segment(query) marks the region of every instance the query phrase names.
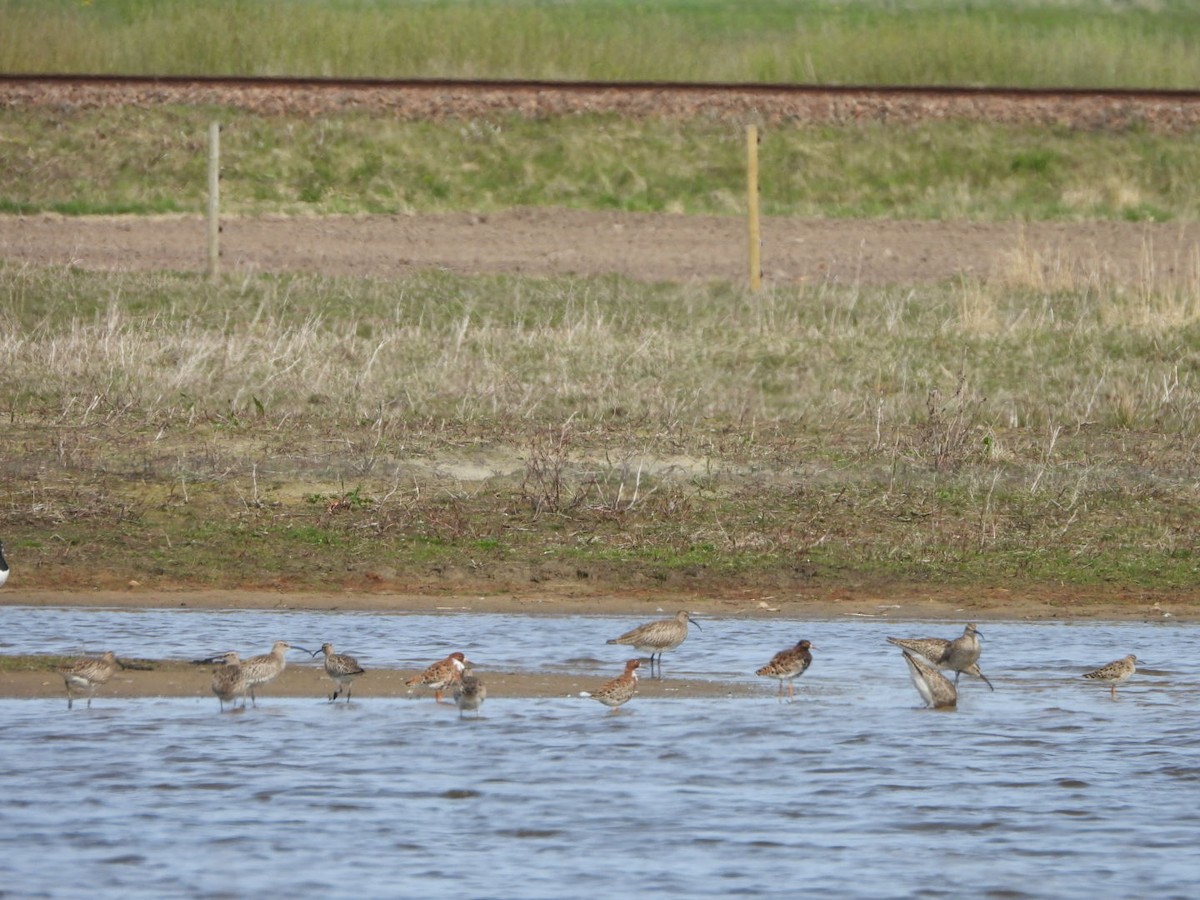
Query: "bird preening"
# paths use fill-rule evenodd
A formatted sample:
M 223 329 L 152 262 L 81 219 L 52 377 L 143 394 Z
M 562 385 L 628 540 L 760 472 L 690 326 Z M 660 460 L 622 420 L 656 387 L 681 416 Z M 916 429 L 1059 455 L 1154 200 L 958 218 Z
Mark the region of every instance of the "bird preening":
M 963 634 L 955 639 L 931 638 L 901 638 L 887 637 L 888 642 L 919 655 L 938 669 L 955 671 L 955 684 L 957 686 L 960 674 L 965 673 L 982 679 L 992 691 L 993 686 L 979 668 L 978 661 L 981 654 L 980 633 L 975 624 L 971 623 L 965 626 Z

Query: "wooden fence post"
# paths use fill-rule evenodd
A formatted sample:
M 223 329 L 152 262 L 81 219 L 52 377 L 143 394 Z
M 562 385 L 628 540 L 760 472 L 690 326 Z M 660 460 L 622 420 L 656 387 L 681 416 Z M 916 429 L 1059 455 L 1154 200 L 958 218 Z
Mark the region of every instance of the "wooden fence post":
M 219 227 L 220 125 L 214 120 L 209 127 L 208 188 L 207 224 L 208 262 L 208 276 L 215 281 L 219 275 Z
M 746 135 L 747 143 L 747 201 L 749 244 L 749 281 L 752 292 L 761 289 L 761 237 L 759 217 L 758 152 L 758 132 L 756 124 L 747 125 Z

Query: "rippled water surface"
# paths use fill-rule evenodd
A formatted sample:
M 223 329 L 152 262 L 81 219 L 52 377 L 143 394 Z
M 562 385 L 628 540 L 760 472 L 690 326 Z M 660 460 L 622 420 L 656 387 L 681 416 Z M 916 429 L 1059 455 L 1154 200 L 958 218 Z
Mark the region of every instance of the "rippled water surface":
M 636 698 L 617 716 L 586 699 L 487 700 L 482 720 L 459 720 L 454 709 L 402 698 L 343 703 L 263 697 L 259 709 L 220 715 L 212 698 L 126 700 L 99 694 L 92 709 L 67 710 L 60 700 L 0 700 L 0 892 L 17 896 L 238 897 L 257 891 L 308 896 L 477 897 L 725 896 L 818 893 L 833 897 L 1189 897 L 1195 895 L 1200 769 L 1195 709 L 1200 680 L 1200 627 L 1175 623 L 984 623 L 983 668 L 997 688 L 964 678 L 957 712 L 922 711 L 898 652 L 883 641 L 887 634 L 956 636 L 962 623 L 915 623 L 853 618 L 813 621 L 708 618 L 665 663 L 666 676 L 748 681 L 773 652 L 805 636 L 818 647 L 793 704 L 779 704 L 764 681 L 761 697 L 702 700 Z M 124 656 L 189 658 L 228 648 L 254 653 L 278 637 L 315 646 L 328 639 L 369 665 L 418 666 L 459 645 L 481 668 L 614 673 L 626 651 L 603 643 L 640 619 L 602 617 L 0 609 L 0 653 L 115 651 Z M 1080 672 L 1132 652 L 1144 662 L 1113 703 L 1105 686 L 1081 680 Z

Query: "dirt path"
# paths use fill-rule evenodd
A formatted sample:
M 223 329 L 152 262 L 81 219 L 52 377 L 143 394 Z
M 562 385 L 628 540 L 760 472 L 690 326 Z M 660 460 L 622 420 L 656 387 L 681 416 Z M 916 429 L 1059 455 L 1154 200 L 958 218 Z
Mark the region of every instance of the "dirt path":
M 739 218 L 530 209 L 485 216 L 466 214 L 415 216 L 231 219 L 222 224 L 222 258 L 225 272 L 303 272 L 339 276 L 388 277 L 426 268 L 466 274 L 589 275 L 618 274 L 641 281 L 743 281 L 746 277 L 746 233 Z M 1059 278 L 1065 272 L 1140 285 L 1151 279 L 1194 275 L 1200 224 L 1074 223 L 997 223 L 768 219 L 763 224 L 763 266 L 766 283 L 927 284 L 961 276 L 984 279 L 1037 269 Z M 0 259 L 13 264 L 71 265 L 86 269 L 203 271 L 206 259 L 205 224 L 199 217 L 120 217 L 0 216 Z

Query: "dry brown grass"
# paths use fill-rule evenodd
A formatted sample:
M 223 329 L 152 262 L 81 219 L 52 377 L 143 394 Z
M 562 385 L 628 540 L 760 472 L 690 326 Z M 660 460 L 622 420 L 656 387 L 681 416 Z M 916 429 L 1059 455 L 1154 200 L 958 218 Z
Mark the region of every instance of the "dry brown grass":
M 407 577 L 560 578 L 679 585 L 735 579 L 780 587 L 820 576 L 859 579 L 1053 579 L 1072 584 L 1114 578 L 1162 588 L 1194 582 L 1198 394 L 1192 276 L 1176 283 L 1157 314 L 1146 313 L 1161 294 L 1104 284 L 1094 272 L 1053 290 L 1007 281 L 924 289 L 778 288 L 754 297 L 719 287 L 641 285 L 613 280 L 463 279 L 428 275 L 387 282 L 265 277 L 214 286 L 189 277 L 0 269 L 0 369 L 3 476 L 0 528 L 28 577 L 48 583 L 141 583 L 393 585 Z

